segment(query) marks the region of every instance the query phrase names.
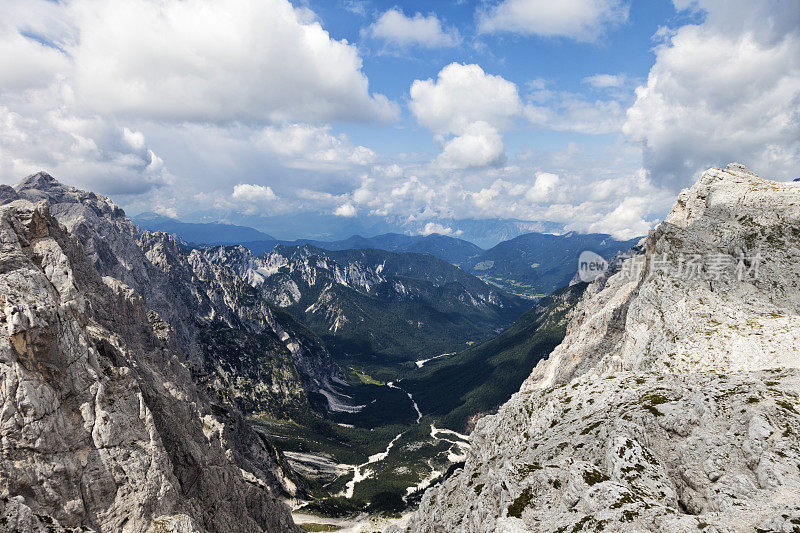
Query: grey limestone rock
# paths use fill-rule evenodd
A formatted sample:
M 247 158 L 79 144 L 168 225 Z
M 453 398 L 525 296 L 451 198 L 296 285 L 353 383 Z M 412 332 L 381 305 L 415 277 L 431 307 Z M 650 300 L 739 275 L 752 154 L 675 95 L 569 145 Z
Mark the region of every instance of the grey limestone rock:
M 214 397 L 195 384 L 189 362 L 191 330 L 178 331 L 181 324 L 170 315 L 169 300 L 147 281 L 164 271 L 150 262 L 136 240 L 136 229 L 125 219 L 122 210 L 101 197 L 62 186 L 45 174 L 28 177 L 16 190 L 19 197 L 0 207 L 0 460 L 0 524 L 12 531 L 297 531 L 281 499 L 285 486 L 270 451 L 234 409 L 213 409 Z
M 722 169 L 709 169 L 693 187 L 682 192 L 667 219 L 648 235 L 645 254 L 624 260 L 621 271 L 594 281 L 575 310 L 564 342 L 539 364 L 517 394 L 494 415 L 481 419 L 471 437 L 471 448 L 463 470 L 426 494 L 408 529 L 413 532 L 566 531 L 649 531 L 680 532 L 797 531 L 800 527 L 800 223 L 800 184 L 768 182 L 736 163 Z M 702 258 L 702 269 L 687 274 L 686 261 Z

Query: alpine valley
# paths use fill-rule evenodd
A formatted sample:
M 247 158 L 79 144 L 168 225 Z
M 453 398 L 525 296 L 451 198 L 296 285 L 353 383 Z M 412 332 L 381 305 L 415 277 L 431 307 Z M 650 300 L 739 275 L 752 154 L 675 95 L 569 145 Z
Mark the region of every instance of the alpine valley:
M 144 214 L 132 221 L 110 199 L 64 185 L 46 173 L 32 174 L 13 187 L 0 186 L 0 443 L 0 529 L 19 532 L 70 531 L 124 532 L 331 531 L 487 532 L 492 531 L 799 531 L 800 517 L 800 269 L 800 184 L 766 181 L 739 164 L 707 171 L 693 187 L 682 192 L 668 217 L 645 238 L 621 241 L 604 234 L 579 234 L 550 223 L 461 221 L 461 237 L 393 232 L 335 240 L 280 240 L 261 230 L 217 223 L 195 224 Z M 665 257 L 713 257 L 732 268 L 706 277 L 680 275 L 664 267 Z M 579 254 L 588 250 L 605 257 L 611 268 L 589 283 L 576 278 Z M 488 236 L 473 245 L 469 231 Z

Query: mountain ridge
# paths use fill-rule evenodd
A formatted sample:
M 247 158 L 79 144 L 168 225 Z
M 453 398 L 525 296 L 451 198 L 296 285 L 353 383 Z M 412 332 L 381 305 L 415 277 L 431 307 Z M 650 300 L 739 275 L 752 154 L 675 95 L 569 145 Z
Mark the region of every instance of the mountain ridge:
M 374 247 L 400 252 L 396 242 L 391 244 L 380 244 L 380 240 L 423 240 L 430 236 L 460 242 L 465 242 L 482 249 L 488 249 L 503 241 L 531 232 L 560 235 L 566 233 L 563 224 L 545 221 L 525 221 L 514 219 L 436 219 L 419 223 L 399 219 L 393 222 L 360 227 L 355 225 L 343 235 L 316 235 L 310 229 L 305 233 L 297 225 L 289 238 L 280 231 L 274 233 L 285 236 L 277 237 L 251 226 L 217 222 L 187 222 L 150 212 L 144 212 L 130 218 L 139 226 L 150 231 L 163 231 L 177 234 L 184 240 L 200 245 L 231 245 L 248 243 L 257 255 L 267 251 L 270 243 L 298 244 L 309 243 L 324 248 L 329 244 L 334 249 L 341 249 L 349 242 L 356 247 Z M 321 217 L 318 227 L 325 227 L 325 217 Z M 215 230 L 226 233 L 225 237 L 221 239 Z M 240 234 L 235 233 L 236 228 L 242 229 Z M 452 230 L 461 226 L 464 230 Z M 263 221 L 255 225 L 262 227 Z
M 218 222 L 196 223 L 191 223 L 153 213 L 142 213 L 130 218 L 135 224 L 145 230 L 155 232 L 159 231 L 180 236 L 184 240 L 191 243 L 216 245 L 221 244 L 236 244 L 244 242 L 267 241 L 277 241 L 270 235 L 251 227 Z
M 43 172 L 24 179 L 12 195 L 6 193 L 0 211 L 3 268 L 0 277 L 4 302 L 0 332 L 0 377 L 4 391 L 16 391 L 2 397 L 5 417 L 0 473 L 4 481 L 0 510 L 4 524 L 13 530 L 34 531 L 78 529 L 148 531 L 160 529 L 190 531 L 265 530 L 298 531 L 280 498 L 287 486 L 271 452 L 234 409 L 218 409 L 214 395 L 194 384 L 184 337 L 157 313 L 145 306 L 145 299 L 120 279 L 99 273 L 97 267 L 129 273 L 128 279 L 136 282 L 136 274 L 107 255 L 111 246 L 136 247 L 123 211 L 102 197 L 62 186 Z M 110 231 L 103 239 L 91 228 L 94 221 Z M 105 237 L 118 239 L 102 246 Z
M 487 335 L 495 329 L 509 324 L 530 305 L 520 298 L 508 295 L 443 260 L 427 254 L 397 253 L 373 249 L 329 251 L 305 244 L 296 246 L 277 245 L 270 253 L 257 258 L 243 246 L 210 248 L 203 251 L 210 260 L 233 268 L 240 277 L 256 288 L 274 304 L 286 310 L 308 325 L 336 352 L 358 357 L 389 356 L 400 361 L 413 359 L 429 350 L 440 353 Z M 380 316 L 380 327 L 375 326 Z
M 591 251 L 608 260 L 617 253 L 626 251 L 636 244 L 640 238 L 619 241 L 607 234 L 585 234 L 574 232 L 570 232 L 560 235 L 537 233 L 527 233 L 500 243 L 463 264 L 464 269 L 511 292 L 529 297 L 540 297 L 567 285 L 576 272 L 579 258 L 582 252 Z
M 663 531 L 743 530 L 792 531 L 800 520 L 800 414 L 800 359 L 796 358 L 800 339 L 800 282 L 796 265 L 800 255 L 800 185 L 763 180 L 741 165 L 731 164 L 724 169 L 711 169 L 680 195 L 667 219 L 648 235 L 645 254 L 624 260 L 620 273 L 603 275 L 591 284 L 573 314 L 564 342 L 537 366 L 518 392 L 495 415 L 482 418 L 470 438 L 471 447 L 463 470 L 426 493 L 408 531 L 421 532 L 465 529 L 475 531 L 568 531 L 584 529 Z M 725 274 L 708 265 L 705 277 L 685 274 L 685 259 L 693 256 L 727 258 Z M 658 262 L 664 254 L 682 262 L 666 267 Z

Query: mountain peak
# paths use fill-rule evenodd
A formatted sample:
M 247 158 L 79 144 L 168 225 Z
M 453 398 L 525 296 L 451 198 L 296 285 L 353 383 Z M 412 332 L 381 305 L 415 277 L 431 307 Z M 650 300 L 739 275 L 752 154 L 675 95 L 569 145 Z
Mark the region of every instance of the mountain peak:
M 726 166 L 725 170 L 731 172 L 735 172 L 743 174 L 747 174 L 755 176 L 756 174 L 750 170 L 743 164 L 735 162 L 731 162 Z
M 482 418 L 470 437 L 471 449 L 462 469 L 426 493 L 407 530 L 422 533 L 470 528 L 479 531 L 547 530 L 684 531 L 790 531 L 800 518 L 797 488 L 800 484 L 797 398 L 800 369 L 796 346 L 800 345 L 800 251 L 800 185 L 761 179 L 741 164 L 707 170 L 695 185 L 682 191 L 668 219 L 649 234 L 644 252 L 623 260 L 619 271 L 590 284 L 574 310 L 564 341 L 539 363 L 518 392 L 493 415 Z
M 18 191 L 28 189 L 37 189 L 42 190 L 62 186 L 62 184 L 49 174 L 43 171 L 27 176 L 14 187 Z
M 71 228 L 73 223 L 79 223 L 85 215 L 84 211 L 91 211 L 96 215 L 105 214 L 118 220 L 124 220 L 129 224 L 123 210 L 108 198 L 90 191 L 85 191 L 62 183 L 46 172 L 40 171 L 21 180 L 13 189 L 14 194 L 9 191 L 0 191 L 0 204 L 20 198 L 33 202 L 47 201 L 56 212 L 69 211 L 73 214 L 66 218 L 62 217 L 59 221 Z
M 770 225 L 789 216 L 797 216 L 797 184 L 790 182 L 778 182 L 765 179 L 738 163 L 731 163 L 723 169 L 713 168 L 704 172 L 700 178 L 692 187 L 683 190 L 664 222 L 679 226 L 686 227 L 699 221 L 711 226 L 733 218 L 747 216 L 762 225 Z

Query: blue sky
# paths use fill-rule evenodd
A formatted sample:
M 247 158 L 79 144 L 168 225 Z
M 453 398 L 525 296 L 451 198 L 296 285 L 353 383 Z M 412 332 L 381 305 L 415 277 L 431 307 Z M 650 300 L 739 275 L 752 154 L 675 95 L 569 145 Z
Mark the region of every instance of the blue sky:
M 9 184 L 36 170 L 46 170 L 65 182 L 110 196 L 132 214 L 149 211 L 190 220 L 219 220 L 249 224 L 267 230 L 275 221 L 309 213 L 306 219 L 358 228 L 383 220 L 408 233 L 459 233 L 454 220 L 493 218 L 557 221 L 574 230 L 606 232 L 625 238 L 644 233 L 664 217 L 680 189 L 691 184 L 705 168 L 739 160 L 766 177 L 784 180 L 800 175 L 800 4 L 794 0 L 502 0 L 425 2 L 365 0 L 5 0 L 0 28 L 0 180 Z
M 410 2 L 374 1 L 350 2 L 338 1 L 311 1 L 306 3 L 319 17 L 332 36 L 358 44 L 372 88 L 399 102 L 407 101 L 409 87 L 415 79 L 435 78 L 443 66 L 453 62 L 480 64 L 486 70 L 516 83 L 524 93 L 527 84 L 534 80 L 546 80 L 553 89 L 582 93 L 591 98 L 604 98 L 603 91 L 596 90 L 582 80 L 599 73 L 624 74 L 633 80 L 644 81 L 654 61 L 654 35 L 661 27 L 698 17 L 696 13 L 677 13 L 671 1 L 656 0 L 631 2 L 628 21 L 616 28 L 609 30 L 601 41 L 587 43 L 561 37 L 550 37 L 476 34 L 476 13 L 482 2 L 437 2 L 432 10 L 431 2 Z M 363 38 L 362 31 L 383 13 L 396 7 L 409 17 L 419 14 L 427 16 L 434 15 L 447 27 L 455 28 L 464 40 L 458 46 L 429 49 L 422 47 L 388 48 L 378 39 Z M 368 143 L 384 151 L 430 151 L 434 149 L 431 139 L 404 108 L 402 117 L 393 130 L 379 130 L 349 125 L 343 127 L 355 142 Z M 556 147 L 562 145 L 568 136 L 546 131 L 527 129 L 511 136 L 513 147 Z M 579 141 L 591 144 L 606 140 L 583 137 Z M 397 133 L 399 127 L 408 132 Z

